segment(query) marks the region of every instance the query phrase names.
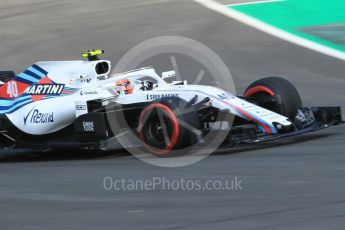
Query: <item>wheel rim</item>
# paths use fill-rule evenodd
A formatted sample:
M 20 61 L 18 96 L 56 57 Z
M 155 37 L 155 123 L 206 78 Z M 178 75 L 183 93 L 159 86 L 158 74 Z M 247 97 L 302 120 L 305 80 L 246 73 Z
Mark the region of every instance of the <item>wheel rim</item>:
M 244 96 L 247 97 L 251 97 L 256 94 L 259 93 L 265 93 L 271 96 L 275 96 L 276 94 L 272 90 L 265 86 L 258 86 L 251 88 L 245 92 Z
M 260 99 L 264 100 L 268 98 L 274 98 L 275 101 L 270 103 L 263 108 L 282 114 L 284 113 L 283 109 L 279 95 L 277 95 L 274 91 L 269 88 L 265 86 L 256 86 L 254 87 L 249 89 L 245 92 L 244 96 L 250 98 Z
M 167 154 L 171 152 L 176 145 L 178 141 L 179 135 L 179 127 L 177 118 L 171 109 L 167 106 L 163 104 L 157 103 L 149 106 L 143 110 L 140 117 L 139 126 L 140 130 L 139 134 L 142 141 L 145 147 L 151 152 L 156 155 L 162 156 Z

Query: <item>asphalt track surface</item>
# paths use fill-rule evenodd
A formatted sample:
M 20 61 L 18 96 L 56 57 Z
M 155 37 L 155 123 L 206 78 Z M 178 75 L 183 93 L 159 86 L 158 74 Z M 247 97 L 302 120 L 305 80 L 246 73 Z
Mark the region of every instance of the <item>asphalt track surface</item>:
M 3 160 L 0 166 L 0 229 L 187 229 L 343 229 L 345 225 L 345 178 L 344 127 L 339 126 L 325 131 L 251 147 L 219 152 L 196 164 L 182 168 L 160 168 L 146 164 L 127 154 L 104 156 L 96 154 L 68 153 L 57 153 Z M 0 4 L 0 37 L 1 69 L 21 70 L 35 61 L 73 59 L 82 51 L 89 48 L 101 48 L 107 50 L 107 56 L 114 62 L 135 45 L 150 38 L 165 35 L 178 35 L 194 39 L 205 44 L 215 51 L 230 68 L 240 93 L 251 81 L 267 75 L 284 75 L 300 89 L 305 105 L 344 105 L 345 68 L 343 62 L 277 39 L 211 11 L 191 1 L 153 0 L 142 1 L 86 0 L 44 0 L 2 0 Z M 243 180 L 243 190 L 239 191 L 116 191 L 106 191 L 103 187 L 103 179 L 108 176 L 115 178 L 138 179 L 148 179 L 158 176 L 173 179 L 230 179 L 236 176 Z

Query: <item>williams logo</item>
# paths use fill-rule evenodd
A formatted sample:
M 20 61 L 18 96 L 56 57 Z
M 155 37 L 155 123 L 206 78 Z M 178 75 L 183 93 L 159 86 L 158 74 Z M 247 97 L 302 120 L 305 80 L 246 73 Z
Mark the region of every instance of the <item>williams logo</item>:
M 27 123 L 36 124 L 42 124 L 53 123 L 54 121 L 54 114 L 53 112 L 49 113 L 42 113 L 37 109 L 34 108 L 29 111 L 29 112 L 24 118 L 24 124 L 27 125 Z
M 29 95 L 60 95 L 62 92 L 65 86 L 64 84 L 36 84 L 38 85 L 34 85 L 30 86 L 27 90 L 25 90 L 24 94 Z

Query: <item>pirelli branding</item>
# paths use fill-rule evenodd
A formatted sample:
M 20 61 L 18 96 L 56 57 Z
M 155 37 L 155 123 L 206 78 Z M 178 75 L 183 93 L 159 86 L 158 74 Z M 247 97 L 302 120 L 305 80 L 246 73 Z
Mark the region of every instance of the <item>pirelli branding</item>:
M 65 86 L 64 84 L 36 84 L 38 85 L 33 85 L 26 89 L 24 93 L 24 94 L 31 95 L 60 95 L 62 92 Z

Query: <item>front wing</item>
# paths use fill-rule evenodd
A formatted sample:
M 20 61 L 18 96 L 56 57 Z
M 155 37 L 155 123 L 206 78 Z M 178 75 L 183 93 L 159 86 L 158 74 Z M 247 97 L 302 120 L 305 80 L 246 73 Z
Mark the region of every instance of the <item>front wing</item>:
M 227 148 L 236 146 L 240 144 L 250 144 L 275 140 L 304 134 L 317 131 L 328 128 L 332 126 L 339 125 L 343 123 L 341 113 L 341 107 L 311 107 L 307 108 L 301 108 L 298 112 L 306 116 L 300 120 L 297 115 L 294 124 L 293 130 L 288 131 L 273 135 L 262 134 L 258 133 L 256 125 L 250 125 L 239 127 L 233 127 L 229 133 L 227 140 L 223 143 L 222 148 Z

